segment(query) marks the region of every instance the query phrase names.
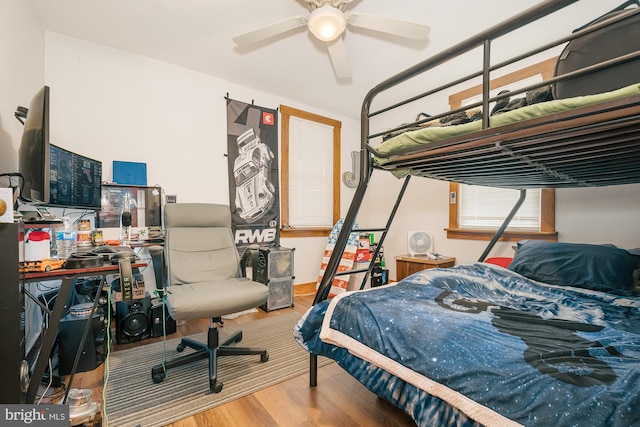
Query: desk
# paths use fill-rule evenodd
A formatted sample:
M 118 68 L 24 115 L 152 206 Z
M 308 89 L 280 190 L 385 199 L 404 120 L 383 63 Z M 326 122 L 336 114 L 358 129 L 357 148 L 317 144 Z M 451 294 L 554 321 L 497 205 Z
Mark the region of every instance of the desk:
M 402 255 L 396 257 L 396 280 L 399 281 L 408 276 L 422 270 L 433 268 L 443 268 L 454 267 L 456 260 L 454 257 L 443 257 L 436 259 L 431 259 L 426 256 L 420 256 Z
M 44 332 L 42 341 L 26 394 L 26 404 L 34 403 L 37 392 L 48 363 L 48 359 L 55 342 L 60 321 L 64 314 L 74 279 L 91 276 L 101 276 L 102 280 L 108 275 L 118 273 L 119 265 L 105 264 L 101 266 L 73 269 L 61 269 L 48 272 L 28 272 L 19 274 L 22 283 L 52 280 L 63 280 L 61 285 L 53 309 L 50 314 L 49 326 Z M 83 348 L 86 335 L 91 322 L 87 322 L 83 339 L 79 346 L 79 350 Z M 131 265 L 134 269 L 146 266 L 146 263 L 135 263 Z M 25 290 L 27 295 L 39 305 L 39 300 Z M 92 314 L 95 310 L 98 298 L 94 298 L 94 304 Z

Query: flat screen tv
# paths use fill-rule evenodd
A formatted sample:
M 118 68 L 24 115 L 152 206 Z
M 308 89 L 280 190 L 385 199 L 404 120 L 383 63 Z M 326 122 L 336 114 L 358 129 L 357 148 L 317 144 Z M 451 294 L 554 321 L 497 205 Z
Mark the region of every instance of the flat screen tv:
M 23 183 L 20 196 L 23 202 L 40 204 L 58 207 L 65 207 L 87 209 L 100 209 L 101 184 L 102 178 L 102 162 L 72 152 L 63 148 L 50 144 L 49 137 L 49 88 L 45 86 L 32 97 L 28 110 L 19 151 L 19 171 L 23 178 Z

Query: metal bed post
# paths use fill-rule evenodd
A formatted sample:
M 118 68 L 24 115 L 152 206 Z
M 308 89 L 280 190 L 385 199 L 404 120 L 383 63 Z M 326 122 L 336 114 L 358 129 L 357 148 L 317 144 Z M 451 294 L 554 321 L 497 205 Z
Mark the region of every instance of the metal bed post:
M 370 155 L 365 149 L 362 149 L 360 159 L 360 176 L 358 186 L 344 221 L 339 235 L 315 296 L 313 301 L 313 305 L 327 298 L 341 258 L 347 243 L 350 234 L 353 228 L 358 211 L 364 197 L 371 174 Z M 315 387 L 317 384 L 317 355 L 310 353 L 310 386 Z

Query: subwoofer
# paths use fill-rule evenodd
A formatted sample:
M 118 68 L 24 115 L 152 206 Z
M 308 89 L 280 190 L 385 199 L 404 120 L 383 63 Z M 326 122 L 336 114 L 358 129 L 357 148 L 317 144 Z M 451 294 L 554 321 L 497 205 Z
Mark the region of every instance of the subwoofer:
M 116 312 L 115 316 L 116 320 L 116 342 L 120 344 L 136 342 L 150 337 L 150 332 L 151 326 L 149 320 L 149 312 L 151 305 L 151 299 L 148 293 L 144 298 L 127 301 L 118 301 L 116 304 Z
M 58 371 L 59 375 L 70 375 L 84 331 L 93 303 L 73 305 L 69 312 L 60 322 L 58 337 L 58 354 L 59 360 Z M 84 372 L 93 370 L 104 362 L 106 353 L 105 338 L 106 321 L 103 311 L 99 309 L 91 318 L 91 324 L 81 353 L 76 372 Z

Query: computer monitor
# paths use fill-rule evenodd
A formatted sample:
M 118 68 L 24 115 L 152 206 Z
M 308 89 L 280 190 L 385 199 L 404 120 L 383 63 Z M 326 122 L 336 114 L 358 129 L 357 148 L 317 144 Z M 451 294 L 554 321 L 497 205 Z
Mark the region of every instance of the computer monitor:
M 101 162 L 72 152 L 54 145 L 50 143 L 49 160 L 49 199 L 47 204 L 54 206 L 74 207 L 78 208 L 101 209 L 101 189 L 102 167 Z
M 32 97 L 27 114 L 19 151 L 19 171 L 23 178 L 20 196 L 23 202 L 40 204 L 58 207 L 63 207 L 87 209 L 100 209 L 100 203 L 102 172 L 102 165 L 100 161 L 89 158 L 51 144 L 49 140 L 49 106 L 50 92 L 49 87 L 45 86 Z
M 20 196 L 24 201 L 49 202 L 49 183 L 48 179 L 49 155 L 49 87 L 45 86 L 34 95 L 30 102 L 19 149 L 19 171 L 23 178 Z

